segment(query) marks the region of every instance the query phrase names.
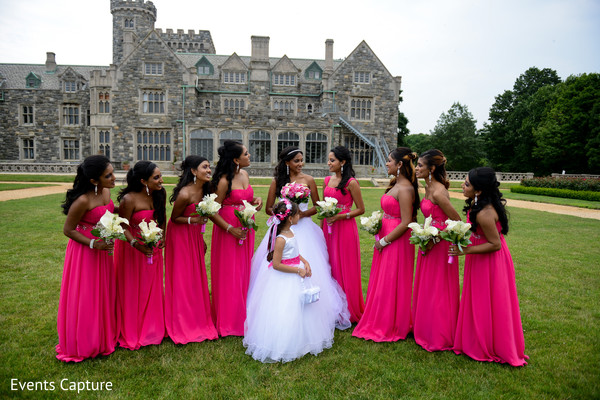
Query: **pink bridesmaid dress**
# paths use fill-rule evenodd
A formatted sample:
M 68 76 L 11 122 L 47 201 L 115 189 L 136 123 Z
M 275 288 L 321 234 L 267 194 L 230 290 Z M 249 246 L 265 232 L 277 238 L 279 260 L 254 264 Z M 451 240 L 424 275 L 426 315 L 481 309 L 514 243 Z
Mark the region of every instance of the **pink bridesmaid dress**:
M 355 219 L 351 218 L 337 221 L 330 226 L 331 235 L 326 222 L 323 223 L 323 231 L 328 251 L 332 276 L 339 284 L 346 295 L 352 323 L 357 323 L 361 318 L 365 308 L 362 289 L 361 276 L 361 261 L 360 244 L 357 226 Z M 353 203 L 353 199 L 346 186 L 346 195 L 342 194 L 341 190 L 327 186 L 331 177 L 325 177 L 325 183 L 324 196 L 338 199 L 338 207 L 342 208 L 342 213 L 350 212 Z M 348 183 L 355 179 L 351 178 Z
M 92 249 L 88 246 L 69 239 L 66 250 L 57 319 L 57 327 L 59 343 L 56 347 L 57 360 L 79 362 L 87 358 L 114 353 L 117 340 L 117 329 L 115 303 L 116 295 L 115 273 L 112 258 L 107 251 Z M 107 210 L 113 213 L 114 205 L 111 201 L 108 205 L 96 207 L 84 214 L 76 229 L 88 238 L 97 239 L 90 232 Z
M 414 262 L 414 246 L 409 243 L 410 229 L 400 237 L 385 247 L 382 251 L 374 250 L 373 258 L 364 314 L 353 332 L 353 336 L 377 342 L 389 342 L 405 339 L 411 330 L 411 297 Z M 384 212 L 382 227 L 379 233 L 380 237 L 384 237 L 401 223 L 400 207 L 398 201 L 392 196 L 384 194 L 381 199 L 381 206 Z
M 501 249 L 491 253 L 466 255 L 462 296 L 460 304 L 457 327 L 455 335 L 454 353 L 463 353 L 476 360 L 505 363 L 515 366 L 525 366 L 529 357 L 524 354 L 524 338 L 518 301 L 513 261 L 505 241 L 504 236 L 500 233 Z M 472 246 L 488 242 L 479 226 L 471 237 Z M 501 232 L 501 223 L 497 222 L 497 231 Z
M 250 228 L 245 239 L 240 246 L 239 240 L 215 224 L 213 228 L 211 247 L 211 284 L 213 320 L 220 336 L 244 336 L 244 324 L 246 317 L 246 302 L 250 276 L 251 262 L 254 250 L 255 231 Z M 233 189 L 229 196 L 224 199 L 219 215 L 229 224 L 233 227 L 242 227 L 241 223 L 234 213 L 235 208 L 239 210 L 243 208 L 243 199 L 251 203 L 253 199 L 253 188 L 249 186 L 245 189 Z
M 162 249 L 154 248 L 152 259 L 152 264 L 148 264 L 149 258 L 124 241 L 116 241 L 115 246 L 115 263 L 117 286 L 117 319 L 119 330 L 119 336 L 118 341 L 120 346 L 132 350 L 138 349 L 142 346 L 160 344 L 165 335 L 163 280 L 163 260 Z M 149 222 L 153 219 L 154 210 L 142 210 L 134 213 L 130 220 L 130 229 L 135 238 L 141 239 L 139 225 L 142 220 Z
M 442 240 L 423 256 L 419 250 L 414 284 L 412 314 L 414 339 L 420 346 L 429 351 L 452 350 L 454 343 L 454 336 L 458 314 L 460 289 L 459 284 L 459 266 L 457 256 L 452 264 L 448 264 L 448 253 L 450 242 Z M 428 199 L 422 199 L 421 204 L 421 209 L 425 217 L 432 217 L 432 225 L 441 230 L 446 228 L 445 222 L 448 218 L 439 205 L 435 205 Z
M 181 344 L 217 339 L 218 337 L 211 315 L 207 275 L 205 266 L 203 237 L 200 224 L 176 224 L 169 219 L 167 226 L 165 253 L 165 322 L 167 333 L 174 343 Z M 184 211 L 183 216 L 188 217 L 195 212 L 195 204 L 189 204 Z

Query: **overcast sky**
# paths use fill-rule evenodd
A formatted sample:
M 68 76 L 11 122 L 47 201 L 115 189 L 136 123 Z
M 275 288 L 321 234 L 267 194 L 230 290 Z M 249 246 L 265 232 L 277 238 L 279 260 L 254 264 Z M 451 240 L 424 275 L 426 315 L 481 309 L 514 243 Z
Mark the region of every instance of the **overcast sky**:
M 210 30 L 218 54 L 250 55 L 252 35 L 270 36 L 270 57 L 279 57 L 325 59 L 325 39 L 334 39 L 334 58 L 345 58 L 364 38 L 393 76 L 401 76 L 404 102 L 400 105 L 408 120 L 411 133 L 430 133 L 440 116 L 456 102 L 466 105 L 474 116 L 480 129 L 487 119 L 494 97 L 511 88 L 518 76 L 532 66 L 555 69 L 562 79 L 574 74 L 600 72 L 600 0 L 501 0 L 495 1 L 455 0 L 337 0 L 288 2 L 265 0 L 194 1 L 190 0 L 154 0 L 158 12 L 155 28 Z M 44 64 L 47 51 L 56 52 L 56 63 L 66 65 L 109 65 L 112 60 L 112 18 L 109 0 L 0 0 L 0 63 L 21 63 Z

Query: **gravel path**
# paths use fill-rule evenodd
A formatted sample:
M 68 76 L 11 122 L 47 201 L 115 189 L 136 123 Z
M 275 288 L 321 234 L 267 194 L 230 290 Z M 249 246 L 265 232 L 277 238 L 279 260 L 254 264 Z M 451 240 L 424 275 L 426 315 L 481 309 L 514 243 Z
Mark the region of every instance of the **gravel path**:
M 522 208 L 574 216 L 584 218 L 600 220 L 600 210 L 596 210 L 576 207 L 549 204 L 507 199 L 507 206 L 512 207 Z M 65 193 L 68 188 L 72 187 L 72 183 L 52 183 L 52 186 L 14 190 L 0 191 L 0 201 L 14 200 L 32 197 L 44 196 L 52 194 Z M 450 192 L 450 197 L 458 199 L 464 199 L 462 193 Z M 13 182 L 5 182 L 8 183 L 15 183 Z

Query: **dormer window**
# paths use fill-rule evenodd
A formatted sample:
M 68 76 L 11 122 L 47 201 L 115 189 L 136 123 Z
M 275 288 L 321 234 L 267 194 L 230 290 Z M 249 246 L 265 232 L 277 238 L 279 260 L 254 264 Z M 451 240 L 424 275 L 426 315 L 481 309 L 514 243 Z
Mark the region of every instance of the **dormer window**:
M 29 88 L 38 88 L 41 84 L 41 80 L 37 75 L 32 72 L 30 72 L 28 76 L 26 78 L 26 87 Z
M 202 59 L 196 64 L 197 70 L 197 74 L 200 75 L 212 75 L 214 72 L 214 68 L 212 64 L 205 58 L 207 57 L 202 57 Z
M 321 80 L 322 78 L 322 70 L 315 61 L 305 70 L 305 78 L 313 80 Z
M 76 92 L 77 90 L 77 82 L 75 81 L 66 81 L 63 83 L 64 91 L 65 92 Z
M 274 85 L 285 86 L 295 86 L 296 84 L 296 77 L 295 75 L 287 74 L 280 74 L 276 73 L 274 74 L 273 75 L 273 83 Z

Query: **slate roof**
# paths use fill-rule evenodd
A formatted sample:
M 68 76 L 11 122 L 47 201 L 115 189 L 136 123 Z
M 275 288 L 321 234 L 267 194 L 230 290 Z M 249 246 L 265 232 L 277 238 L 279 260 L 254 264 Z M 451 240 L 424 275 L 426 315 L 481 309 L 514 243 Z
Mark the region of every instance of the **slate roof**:
M 0 64 L 0 82 L 5 78 L 5 83 L 2 88 L 5 89 L 31 89 L 26 87 L 26 77 L 32 72 L 42 79 L 42 83 L 36 90 L 60 90 L 60 83 L 59 76 L 69 68 L 82 75 L 85 79 L 89 81 L 92 70 L 105 70 L 109 68 L 108 66 L 80 66 L 58 65 L 56 70 L 52 73 L 46 73 L 46 68 L 45 64 Z

